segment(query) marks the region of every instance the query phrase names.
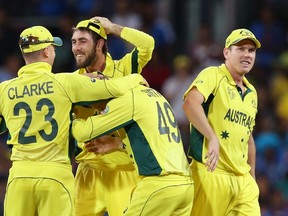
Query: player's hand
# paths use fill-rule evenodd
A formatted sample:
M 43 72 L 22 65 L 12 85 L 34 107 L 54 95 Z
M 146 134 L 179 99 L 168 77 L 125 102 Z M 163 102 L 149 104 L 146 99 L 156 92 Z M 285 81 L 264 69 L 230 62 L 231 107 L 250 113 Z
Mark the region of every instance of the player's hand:
M 90 106 L 94 107 L 93 108 L 99 111 L 103 111 L 106 107 L 107 103 L 112 99 L 105 99 L 107 100 L 98 101 Z
M 207 159 L 206 164 L 204 164 L 208 167 L 207 169 L 208 171 L 213 172 L 215 169 L 218 163 L 219 157 L 219 150 L 220 146 L 219 142 L 217 138 L 215 138 L 210 140 L 209 139 L 208 146 L 208 151 L 206 155 L 205 154 L 205 159 Z
M 145 78 L 143 77 L 142 83 L 141 81 L 140 84 L 145 86 L 148 87 L 149 87 L 149 84 Z
M 116 137 L 112 137 L 108 135 L 106 135 L 99 138 L 95 139 L 94 139 L 87 143 L 85 143 L 85 149 L 86 147 L 87 151 L 92 152 L 96 154 L 101 154 L 110 152 L 114 150 L 121 149 L 123 149 L 123 144 L 120 138 Z
M 109 78 L 100 72 L 95 72 L 91 73 L 83 73 L 82 75 L 88 76 L 88 77 L 92 78 L 101 79 L 101 80 L 105 79 L 109 79 Z
M 90 19 L 98 20 L 100 22 L 104 29 L 107 35 L 110 34 L 118 35 L 119 36 L 123 28 L 123 26 L 112 23 L 109 19 L 105 17 L 96 16 Z

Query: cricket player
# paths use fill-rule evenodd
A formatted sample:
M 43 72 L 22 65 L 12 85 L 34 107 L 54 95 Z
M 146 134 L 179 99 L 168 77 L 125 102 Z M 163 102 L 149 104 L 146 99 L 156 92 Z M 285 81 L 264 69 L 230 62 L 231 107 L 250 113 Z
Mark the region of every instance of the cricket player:
M 218 216 L 237 216 L 241 215 L 252 216 L 260 216 L 260 209 L 258 201 L 259 193 L 259 189 L 255 180 L 255 162 L 256 154 L 255 145 L 252 133 L 255 123 L 255 119 L 257 111 L 257 92 L 251 83 L 247 80 L 246 76 L 251 70 L 255 62 L 257 48 L 261 47 L 260 43 L 251 31 L 244 29 L 235 29 L 227 38 L 223 52 L 225 59 L 225 63 L 217 67 L 209 67 L 200 72 L 199 74 L 185 93 L 183 108 L 191 124 L 189 157 L 194 158 L 191 165 L 192 169 L 193 179 L 195 183 L 195 196 L 191 215 L 196 216 L 205 216 L 209 215 Z
M 103 74 L 110 79 L 124 76 L 135 73 L 141 73 L 142 69 L 148 62 L 151 58 L 154 47 L 154 39 L 149 35 L 143 32 L 116 24 L 104 17 L 94 17 L 93 19 L 80 21 L 73 30 L 72 41 L 72 49 L 77 65 L 80 68 L 75 73 L 84 74 L 96 72 Z M 105 154 L 95 154 L 90 152 L 85 148 L 84 143 L 79 142 L 78 145 L 81 150 L 76 159 L 79 164 L 77 170 L 75 181 L 76 179 L 76 199 L 75 203 L 77 216 L 92 215 L 103 216 L 106 211 L 111 216 L 118 216 L 123 214 L 129 202 L 132 190 L 140 179 L 136 172 L 130 157 L 127 153 L 126 149 L 121 149 Z M 107 43 L 107 35 L 113 35 L 119 37 L 134 46 L 134 49 L 119 60 L 114 60 L 108 52 Z M 127 136 L 124 131 L 120 129 L 108 135 L 93 141 L 98 142 L 119 143 Z M 86 118 L 96 114 L 102 109 L 95 105 L 90 107 L 83 107 L 79 106 L 75 107 L 74 111 L 77 117 Z M 86 89 L 81 90 L 85 93 Z
M 138 85 L 143 79 L 140 75 L 136 74 L 113 80 L 96 80 L 81 75 L 70 73 L 53 74 L 51 70 L 55 57 L 55 46 L 62 46 L 62 38 L 54 37 L 44 26 L 34 26 L 24 30 L 20 36 L 19 45 L 26 64 L 17 72 L 19 77 L 0 83 L 0 116 L 4 117 L 9 134 L 7 143 L 12 149 L 11 155 L 12 167 L 10 168 L 5 197 L 4 216 L 18 216 L 22 215 L 37 216 L 74 216 L 74 179 L 69 156 L 73 149 L 69 142 L 72 105 L 76 103 L 92 103 L 96 101 L 119 96 L 130 89 Z M 87 92 L 83 93 L 84 87 Z
M 130 203 L 124 215 L 127 216 L 145 216 L 174 215 L 189 216 L 191 211 L 194 193 L 194 188 L 192 180 L 191 171 L 185 153 L 178 125 L 171 107 L 165 98 L 160 93 L 153 89 L 142 86 L 134 89 L 116 99 L 110 100 L 104 110 L 98 115 L 90 117 L 86 119 L 76 119 L 73 121 L 72 132 L 75 138 L 82 142 L 86 142 L 110 133 L 121 127 L 124 128 L 127 135 L 122 141 L 123 145 L 118 146 L 118 148 L 126 149 L 138 173 L 143 179 L 138 183 L 133 192 Z M 101 143 L 104 146 L 110 144 Z M 95 146 L 97 151 L 99 145 Z M 92 149 L 91 143 L 89 149 Z

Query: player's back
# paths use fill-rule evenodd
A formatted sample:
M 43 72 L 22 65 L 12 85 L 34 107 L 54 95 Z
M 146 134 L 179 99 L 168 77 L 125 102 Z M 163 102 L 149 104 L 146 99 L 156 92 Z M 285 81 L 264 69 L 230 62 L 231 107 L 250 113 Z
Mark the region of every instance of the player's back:
M 68 150 L 68 146 L 71 103 L 67 94 L 52 72 L 42 72 L 36 73 L 33 71 L 26 71 L 18 77 L 12 80 L 0 84 L 0 112 L 4 117 L 10 135 L 7 144 L 13 145 L 11 159 L 13 161 L 21 160 L 36 161 L 53 161 L 65 163 L 69 163 Z
M 135 160 L 138 166 L 139 175 L 164 175 L 168 173 L 177 173 L 183 175 L 189 175 L 188 161 L 185 155 L 180 133 L 176 119 L 172 109 L 168 102 L 160 93 L 153 89 L 141 86 L 132 90 L 133 100 L 133 120 L 136 121 L 125 128 L 129 137 Z

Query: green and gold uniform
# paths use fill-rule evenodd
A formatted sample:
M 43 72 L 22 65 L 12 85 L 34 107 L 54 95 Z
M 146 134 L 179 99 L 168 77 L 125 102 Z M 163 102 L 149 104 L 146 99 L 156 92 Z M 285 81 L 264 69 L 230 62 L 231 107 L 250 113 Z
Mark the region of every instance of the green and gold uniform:
M 132 195 L 131 202 L 125 215 L 147 215 L 151 216 L 155 215 L 190 215 L 194 191 L 189 165 L 184 151 L 179 129 L 172 109 L 168 102 L 161 94 L 154 90 L 143 86 L 139 86 L 120 97 L 114 100 L 109 101 L 105 109 L 98 115 L 90 117 L 86 120 L 80 119 L 73 120 L 72 133 L 76 139 L 83 142 L 108 134 L 120 128 L 124 128 L 127 135 L 123 142 L 127 151 L 131 158 L 138 174 L 144 178 L 137 185 Z
M 88 215 L 103 215 L 106 210 L 110 216 L 116 216 L 121 215 L 128 205 L 131 193 L 139 179 L 130 158 L 125 149 L 116 151 L 103 155 L 96 155 L 87 151 L 83 147 L 84 143 L 77 143 L 82 150 L 76 159 L 79 163 L 75 180 L 76 181 L 75 188 L 76 201 L 75 203 L 77 216 Z M 113 60 L 109 52 L 106 57 L 106 63 L 104 71 L 102 73 L 112 79 L 125 76 L 134 73 L 141 73 L 142 69 L 151 58 L 154 47 L 154 39 L 150 36 L 144 33 L 131 28 L 124 27 L 120 35 L 122 39 L 136 46 L 131 52 L 126 54 L 121 60 Z M 84 119 L 95 114 L 96 110 L 91 108 L 76 106 L 74 110 L 76 116 Z M 124 139 L 126 135 L 122 129 L 110 135 Z M 75 72 L 81 74 L 87 72 L 83 67 Z
M 12 148 L 11 159 L 12 163 L 7 184 L 5 200 L 5 215 L 40 215 L 44 216 L 59 215 L 65 216 L 74 215 L 74 178 L 72 172 L 69 153 L 72 150 L 69 145 L 69 140 L 72 104 L 79 102 L 90 103 L 103 99 L 119 96 L 128 90 L 138 85 L 143 78 L 139 75 L 133 75 L 121 78 L 118 80 L 97 80 L 76 74 L 70 73 L 52 74 L 51 67 L 48 63 L 39 62 L 26 65 L 19 70 L 18 77 L 1 83 L 0 86 L 0 115 L 4 117 L 9 134 L 7 142 Z M 83 93 L 84 88 L 88 91 Z
M 211 215 L 215 216 L 232 215 L 251 215 L 255 216 L 260 215 L 260 211 L 258 202 L 259 190 L 255 180 L 250 174 L 250 165 L 247 163 L 248 159 L 248 141 L 255 124 L 255 118 L 257 111 L 257 93 L 254 87 L 248 81 L 244 76 L 243 82 L 247 89 L 243 96 L 240 87 L 238 87 L 224 64 L 218 67 L 209 67 L 200 72 L 186 92 L 183 97 L 195 86 L 204 97 L 203 107 L 211 126 L 218 138 L 220 143 L 219 161 L 217 167 L 213 173 L 207 171 L 205 156 L 208 150 L 208 140 L 198 131 L 191 124 L 190 142 L 190 146 L 188 154 L 193 160 L 191 165 L 193 178 L 195 183 L 195 197 L 193 207 L 192 215 L 203 216 Z

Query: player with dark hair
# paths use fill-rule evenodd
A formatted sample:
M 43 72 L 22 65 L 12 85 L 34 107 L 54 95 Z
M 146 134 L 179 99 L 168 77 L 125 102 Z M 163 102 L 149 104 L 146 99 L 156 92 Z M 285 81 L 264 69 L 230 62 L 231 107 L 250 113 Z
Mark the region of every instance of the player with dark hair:
M 74 216 L 74 179 L 69 156 L 73 149 L 69 144 L 72 104 L 83 102 L 88 104 L 96 101 L 119 96 L 142 82 L 143 78 L 137 74 L 113 80 L 98 80 L 77 74 L 69 73 L 52 74 L 51 70 L 55 57 L 55 46 L 62 46 L 62 39 L 54 36 L 43 26 L 34 26 L 24 30 L 20 36 L 19 45 L 26 64 L 17 72 L 19 77 L 0 83 L 0 116 L 4 118 L 9 134 L 7 144 L 11 146 L 12 151 L 11 155 L 12 167 L 10 168 L 6 191 L 4 209 L 4 215 L 9 216 L 29 215 L 50 216 Z M 85 94 L 81 91 L 86 88 Z
M 255 160 L 256 154 L 255 145 L 252 133 L 255 122 L 255 118 L 257 111 L 257 92 L 251 83 L 247 80 L 246 76 L 251 70 L 254 64 L 256 56 L 256 50 L 262 46 L 252 32 L 246 29 L 236 29 L 227 37 L 225 46 L 223 52 L 225 59 L 225 63 L 217 67 L 209 67 L 200 72 L 184 95 L 184 101 L 183 108 L 191 124 L 189 157 L 194 158 L 191 165 L 193 178 L 195 185 L 195 194 L 192 212 L 192 216 L 204 216 L 211 215 L 215 216 L 234 215 L 260 216 L 260 209 L 258 201 L 259 193 L 259 189 L 255 180 Z
M 73 30 L 72 41 L 72 51 L 75 57 L 76 62 L 79 69 L 75 72 L 80 74 L 99 73 L 103 74 L 110 79 L 124 76 L 135 73 L 141 73 L 142 69 L 148 62 L 151 58 L 154 47 L 154 39 L 149 35 L 136 29 L 125 27 L 111 22 L 107 18 L 101 17 L 95 17 L 92 19 L 80 21 Z M 118 216 L 122 214 L 129 202 L 131 192 L 140 179 L 136 172 L 129 154 L 128 155 L 126 149 L 118 149 L 112 152 L 101 154 L 95 154 L 88 151 L 85 147 L 84 143 L 79 142 L 78 145 L 81 150 L 76 159 L 79 164 L 76 175 L 76 199 L 75 203 L 77 216 L 86 215 L 102 215 L 106 212 L 111 216 Z M 108 52 L 107 42 L 109 34 L 120 38 L 134 46 L 133 50 L 122 58 L 118 60 L 114 60 Z M 110 134 L 94 140 L 92 142 L 109 143 L 120 143 L 126 136 L 125 131 L 120 129 Z M 90 107 L 83 107 L 79 106 L 75 107 L 74 111 L 77 116 L 85 119 L 100 112 L 97 106 L 95 105 Z M 85 88 L 82 90 L 85 95 L 86 90 Z M 107 123 L 103 122 L 103 127 Z
M 189 216 L 191 211 L 193 200 L 194 190 L 191 173 L 183 145 L 178 125 L 173 111 L 170 105 L 164 97 L 153 88 L 141 87 L 137 87 L 120 97 L 109 101 L 103 111 L 98 115 L 90 117 L 86 119 L 76 119 L 73 121 L 72 132 L 75 138 L 82 142 L 86 142 L 110 133 L 120 128 L 124 128 L 127 135 L 122 141 L 124 143 L 89 143 L 87 149 L 99 153 L 103 153 L 102 147 L 107 150 L 103 151 L 109 151 L 109 144 L 112 148 L 126 149 L 133 163 L 138 174 L 142 179 L 137 185 L 133 191 L 130 203 L 124 215 L 129 216 L 141 215 L 144 216 L 174 215 Z M 116 155 L 115 160 L 118 159 Z

